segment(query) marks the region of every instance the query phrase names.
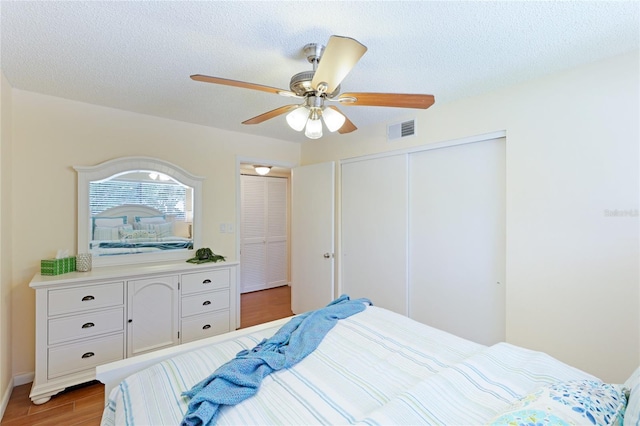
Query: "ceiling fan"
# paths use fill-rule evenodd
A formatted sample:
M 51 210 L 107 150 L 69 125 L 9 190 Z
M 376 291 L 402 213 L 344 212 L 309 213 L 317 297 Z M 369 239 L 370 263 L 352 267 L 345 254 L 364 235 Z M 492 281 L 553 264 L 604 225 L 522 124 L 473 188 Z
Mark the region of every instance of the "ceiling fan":
M 308 138 L 315 139 L 322 137 L 322 119 L 329 131 L 344 134 L 357 130 L 356 126 L 334 105 L 327 105 L 331 103 L 347 106 L 376 106 L 427 109 L 435 102 L 434 95 L 354 92 L 340 93 L 340 84 L 368 49 L 354 38 L 332 35 L 326 47 L 313 43 L 304 46 L 303 51 L 313 67 L 313 71 L 305 71 L 295 74 L 290 80 L 290 90 L 286 90 L 252 83 L 198 74 L 192 75 L 192 80 L 256 90 L 301 99 L 302 103 L 283 106 L 246 120 L 242 124 L 258 124 L 288 112 L 286 119 L 290 127 L 297 131 L 305 130 L 305 134 Z

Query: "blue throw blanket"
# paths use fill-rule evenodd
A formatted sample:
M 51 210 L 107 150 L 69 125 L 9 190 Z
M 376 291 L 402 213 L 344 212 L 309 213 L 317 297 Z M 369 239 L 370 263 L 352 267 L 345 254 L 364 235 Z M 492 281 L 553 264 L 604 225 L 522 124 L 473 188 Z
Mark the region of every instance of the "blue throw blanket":
M 187 412 L 182 422 L 183 426 L 214 424 L 222 405 L 235 405 L 252 396 L 257 392 L 263 378 L 275 371 L 291 367 L 316 349 L 326 334 L 333 328 L 337 321 L 362 311 L 372 303 L 367 299 L 359 299 L 351 301 L 348 296 L 343 295 L 324 308 L 308 312 L 295 317 L 287 323 L 272 337 L 264 340 L 253 349 L 240 351 L 235 358 L 221 366 L 211 375 L 182 394 L 190 399 Z

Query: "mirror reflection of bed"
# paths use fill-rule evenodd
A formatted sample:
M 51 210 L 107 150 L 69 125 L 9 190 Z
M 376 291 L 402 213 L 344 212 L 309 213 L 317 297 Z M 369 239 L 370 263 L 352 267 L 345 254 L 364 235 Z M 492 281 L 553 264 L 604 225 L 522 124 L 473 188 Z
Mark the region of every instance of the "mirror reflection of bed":
M 91 230 L 90 253 L 94 256 L 110 256 L 126 254 L 148 253 L 171 250 L 193 249 L 193 240 L 191 235 L 190 224 L 183 220 L 177 220 L 174 215 L 168 215 L 149 206 L 128 204 L 114 207 L 92 217 L 91 224 Z

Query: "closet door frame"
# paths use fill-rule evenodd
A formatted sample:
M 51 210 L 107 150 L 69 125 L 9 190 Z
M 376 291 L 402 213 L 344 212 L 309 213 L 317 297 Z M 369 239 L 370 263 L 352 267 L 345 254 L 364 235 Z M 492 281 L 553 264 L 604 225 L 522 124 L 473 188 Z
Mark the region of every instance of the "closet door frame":
M 267 166 L 278 167 L 286 169 L 292 169 L 299 164 L 295 162 L 280 161 L 263 157 L 251 157 L 238 155 L 236 158 L 235 173 L 236 179 L 235 222 L 236 226 L 235 237 L 235 259 L 241 261 L 241 198 L 241 186 L 242 164 L 259 164 Z M 240 325 L 241 319 L 241 306 L 240 302 L 241 298 L 241 288 L 240 284 L 241 280 L 241 267 L 236 268 L 237 274 L 236 281 L 238 284 L 236 287 L 236 324 Z
M 258 268 L 260 282 L 249 288 L 245 288 L 242 281 L 240 285 L 241 292 L 249 292 L 267 289 L 289 284 L 289 232 L 288 228 L 290 204 L 289 197 L 289 177 L 245 175 L 241 178 L 241 228 L 240 250 L 245 249 L 244 254 L 246 260 L 249 253 L 249 248 L 246 244 L 259 251 L 260 255 L 257 259 L 262 261 L 254 266 Z M 255 223 L 261 222 L 260 228 L 261 232 L 252 238 L 244 236 L 246 223 L 244 219 L 246 211 L 246 201 L 242 203 L 244 191 L 242 181 L 249 185 L 256 185 L 261 188 L 259 201 L 261 205 L 259 213 L 261 217 Z M 274 207 L 278 217 L 275 222 L 270 221 Z M 273 204 L 273 195 L 278 197 L 277 204 Z M 278 231 L 277 235 L 273 233 L 274 229 Z M 273 270 L 274 264 L 279 267 Z M 244 266 L 250 265 L 245 261 Z M 248 239 L 253 241 L 244 241 Z

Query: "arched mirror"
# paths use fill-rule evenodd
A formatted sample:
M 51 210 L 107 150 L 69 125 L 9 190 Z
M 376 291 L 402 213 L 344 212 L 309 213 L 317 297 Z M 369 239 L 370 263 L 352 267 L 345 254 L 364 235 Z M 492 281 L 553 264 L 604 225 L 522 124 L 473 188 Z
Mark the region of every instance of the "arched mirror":
M 93 265 L 98 266 L 155 262 L 193 258 L 194 248 L 200 248 L 201 192 L 202 178 L 192 175 L 179 167 L 163 160 L 146 157 L 126 157 L 108 161 L 95 166 L 73 166 L 78 174 L 78 253 L 92 253 Z

